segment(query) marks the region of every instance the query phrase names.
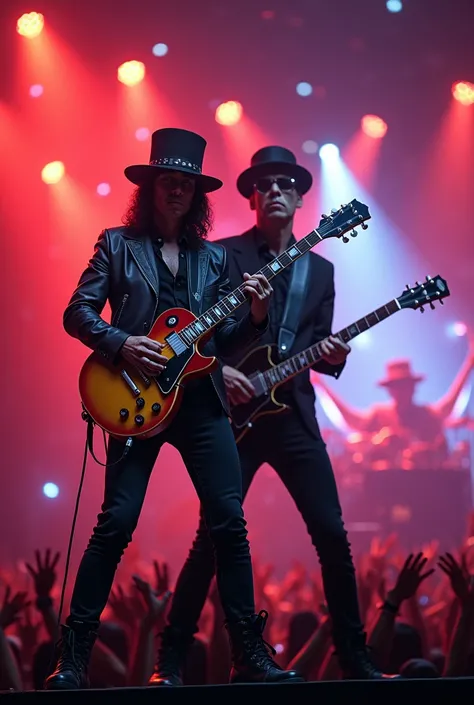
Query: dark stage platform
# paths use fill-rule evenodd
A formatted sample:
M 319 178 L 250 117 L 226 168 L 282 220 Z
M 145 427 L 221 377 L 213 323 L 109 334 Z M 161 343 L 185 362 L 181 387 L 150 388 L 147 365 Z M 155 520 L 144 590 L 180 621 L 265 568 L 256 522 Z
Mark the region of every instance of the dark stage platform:
M 101 690 L 50 692 L 0 693 L 1 705 L 157 705 L 202 705 L 237 705 L 268 702 L 286 703 L 289 699 L 299 705 L 322 705 L 328 703 L 339 705 L 428 705 L 464 702 L 474 696 L 474 678 L 461 678 L 457 679 L 407 680 L 388 682 L 340 681 L 279 685 L 255 684 L 251 685 L 193 686 L 166 689 L 148 688 L 128 688 Z

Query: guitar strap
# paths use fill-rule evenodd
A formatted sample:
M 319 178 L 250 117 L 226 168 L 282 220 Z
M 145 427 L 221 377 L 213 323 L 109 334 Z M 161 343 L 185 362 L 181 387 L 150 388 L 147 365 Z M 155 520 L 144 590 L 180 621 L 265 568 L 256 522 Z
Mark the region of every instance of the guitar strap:
M 305 298 L 309 279 L 309 268 L 310 258 L 308 255 L 304 255 L 294 262 L 292 270 L 290 284 L 283 317 L 279 330 L 278 337 L 278 349 L 280 358 L 285 358 L 289 353 L 293 345 L 297 328 L 299 324 L 303 302 Z

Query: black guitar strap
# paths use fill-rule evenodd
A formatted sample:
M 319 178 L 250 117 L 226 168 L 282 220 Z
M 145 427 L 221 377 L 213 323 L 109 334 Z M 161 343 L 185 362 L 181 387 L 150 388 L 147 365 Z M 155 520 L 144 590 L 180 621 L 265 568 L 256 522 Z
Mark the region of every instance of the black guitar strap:
M 281 358 L 285 358 L 289 353 L 293 345 L 297 328 L 299 324 L 302 307 L 306 294 L 309 278 L 309 267 L 310 259 L 309 255 L 304 255 L 293 264 L 289 289 L 283 318 L 279 329 L 278 338 L 278 350 Z

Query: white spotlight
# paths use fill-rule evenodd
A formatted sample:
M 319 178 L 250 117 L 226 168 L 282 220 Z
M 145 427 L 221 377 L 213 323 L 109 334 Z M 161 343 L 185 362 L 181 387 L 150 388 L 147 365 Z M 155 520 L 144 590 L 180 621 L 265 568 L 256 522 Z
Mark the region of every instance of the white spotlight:
M 296 89 L 297 94 L 301 96 L 306 97 L 312 94 L 313 90 L 313 89 L 310 83 L 306 82 L 301 82 L 297 84 Z
M 331 143 L 326 144 L 322 145 L 319 151 L 319 155 L 322 161 L 333 161 L 339 158 L 339 148 L 335 145 Z
M 157 57 L 161 57 L 165 56 L 168 52 L 168 47 L 166 44 L 162 43 L 158 43 L 153 46 L 152 51 L 153 55 Z
M 59 489 L 57 485 L 56 484 L 51 482 L 48 482 L 44 484 L 43 488 L 43 492 L 46 497 L 51 498 L 55 498 L 57 497 L 59 493 Z
M 392 13 L 396 13 L 400 12 L 403 8 L 402 0 L 387 0 L 386 5 L 388 11 Z

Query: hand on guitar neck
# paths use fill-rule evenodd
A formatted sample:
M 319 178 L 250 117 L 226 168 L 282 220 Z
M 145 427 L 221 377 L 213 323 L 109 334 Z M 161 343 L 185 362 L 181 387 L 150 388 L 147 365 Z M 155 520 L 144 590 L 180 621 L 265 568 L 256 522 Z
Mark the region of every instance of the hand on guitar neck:
M 145 336 L 129 336 L 126 340 L 122 347 L 121 352 L 122 357 L 139 371 L 146 375 L 157 376 L 162 372 L 168 360 L 166 357 L 161 354 L 165 344 L 153 340 Z
M 255 390 L 249 378 L 237 369 L 229 366 L 224 366 L 222 370 L 224 380 L 230 404 L 234 406 L 247 403 L 255 394 Z
M 252 322 L 257 326 L 260 326 L 266 318 L 268 314 L 270 299 L 273 290 L 267 279 L 264 275 L 259 273 L 252 275 L 245 273 L 243 274 L 244 282 L 243 290 L 251 299 L 250 313 Z
M 320 342 L 320 346 L 323 353 L 322 358 L 328 363 L 336 366 L 344 362 L 347 356 L 351 351 L 351 347 L 337 337 L 330 335 L 329 337 Z

